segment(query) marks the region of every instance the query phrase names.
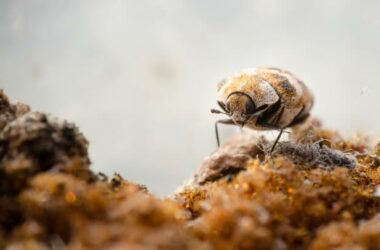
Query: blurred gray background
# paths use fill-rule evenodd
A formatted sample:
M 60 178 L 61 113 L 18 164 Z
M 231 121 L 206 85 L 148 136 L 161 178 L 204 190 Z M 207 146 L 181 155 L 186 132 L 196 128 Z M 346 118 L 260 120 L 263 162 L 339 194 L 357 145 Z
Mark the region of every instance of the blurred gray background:
M 67 0 L 46 1 L 38 0 L 0 0 L 0 85 L 12 99 L 30 104 L 34 110 L 45 111 L 76 123 L 90 141 L 90 154 L 95 170 L 107 173 L 119 172 L 127 179 L 147 185 L 152 192 L 161 195 L 170 193 L 195 171 L 204 157 L 216 149 L 213 124 L 218 117 L 209 113 L 216 101 L 216 83 L 226 76 L 247 67 L 268 65 L 288 69 L 305 81 L 315 94 L 316 104 L 313 113 L 322 119 L 326 126 L 348 133 L 364 131 L 368 134 L 378 134 L 380 121 L 378 100 L 380 91 L 379 79 L 380 31 L 379 1 L 322 0 L 316 1 L 280 1 L 268 0 L 246 1 L 200 0 L 193 1 L 167 0 L 112 1 L 94 0 L 89 1 Z M 223 139 L 240 131 L 223 128 Z

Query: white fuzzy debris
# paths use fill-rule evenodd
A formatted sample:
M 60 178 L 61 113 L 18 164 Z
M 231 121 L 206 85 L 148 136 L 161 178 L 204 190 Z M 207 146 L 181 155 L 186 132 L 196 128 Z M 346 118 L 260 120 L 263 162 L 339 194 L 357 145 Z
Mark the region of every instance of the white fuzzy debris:
M 293 160 L 294 162 L 307 165 L 311 167 L 319 167 L 329 169 L 331 169 L 337 166 L 345 167 L 351 169 L 357 166 L 357 162 L 356 158 L 352 155 L 343 153 L 343 152 L 329 148 L 325 146 L 322 146 L 317 143 L 311 144 L 300 144 L 288 142 L 280 142 L 276 148 L 275 153 L 281 154 L 285 155 Z

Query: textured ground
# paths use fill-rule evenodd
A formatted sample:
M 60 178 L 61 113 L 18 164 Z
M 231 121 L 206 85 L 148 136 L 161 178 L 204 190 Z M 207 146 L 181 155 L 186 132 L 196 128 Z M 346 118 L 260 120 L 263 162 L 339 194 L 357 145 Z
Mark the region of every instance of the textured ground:
M 191 179 L 168 199 L 157 199 L 144 186 L 127 181 L 128 177 L 116 175 L 111 178 L 91 171 L 87 152 L 88 142 L 75 125 L 41 113 L 31 112 L 27 105 L 10 103 L 5 94 L 0 92 L 0 249 L 323 249 L 380 249 L 380 146 L 371 147 L 365 138 L 345 140 L 335 132 L 322 128 L 318 121 L 312 120 L 297 128 L 291 133 L 289 142 L 280 143 L 271 156 L 267 151 L 271 144 L 264 139 L 244 136 L 233 138 L 205 160 Z

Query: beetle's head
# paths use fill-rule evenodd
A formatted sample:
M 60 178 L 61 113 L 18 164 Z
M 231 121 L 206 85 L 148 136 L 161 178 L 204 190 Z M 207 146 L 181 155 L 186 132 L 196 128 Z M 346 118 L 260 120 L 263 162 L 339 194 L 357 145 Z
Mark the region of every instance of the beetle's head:
M 255 112 L 255 105 L 251 97 L 248 95 L 244 93 L 240 92 L 234 92 L 228 96 L 225 107 L 227 112 L 231 117 L 233 120 L 239 123 L 245 123 Z
M 225 103 L 218 101 L 219 106 L 223 109 L 224 112 L 216 110 L 215 109 L 211 110 L 214 113 L 222 113 L 230 116 L 233 121 L 237 124 L 243 126 L 254 114 L 256 110 L 255 104 L 250 96 L 242 92 L 232 92 L 228 97 Z

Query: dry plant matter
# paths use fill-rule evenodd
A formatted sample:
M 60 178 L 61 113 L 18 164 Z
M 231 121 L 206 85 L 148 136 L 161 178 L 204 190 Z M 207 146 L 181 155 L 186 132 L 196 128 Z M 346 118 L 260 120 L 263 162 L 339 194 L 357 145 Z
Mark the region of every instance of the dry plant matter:
M 271 144 L 262 138 L 238 136 L 225 143 L 218 151 L 206 158 L 192 178 L 170 198 L 160 199 L 150 194 L 146 187 L 126 180 L 118 174 L 110 178 L 102 174 L 92 173 L 87 151 L 88 141 L 74 124 L 37 112 L 31 112 L 27 105 L 10 103 L 5 94 L 0 91 L 0 249 L 236 249 L 380 249 L 380 144 L 372 149 L 364 138 L 345 140 L 338 133 L 323 128 L 318 121 L 313 119 L 293 129 L 289 141 L 280 143 L 272 154 L 266 153 Z

